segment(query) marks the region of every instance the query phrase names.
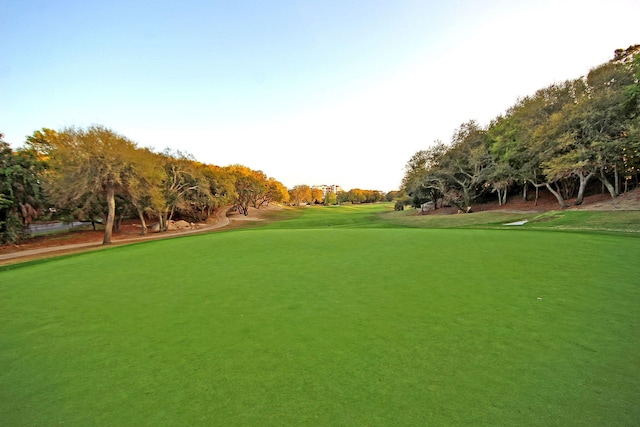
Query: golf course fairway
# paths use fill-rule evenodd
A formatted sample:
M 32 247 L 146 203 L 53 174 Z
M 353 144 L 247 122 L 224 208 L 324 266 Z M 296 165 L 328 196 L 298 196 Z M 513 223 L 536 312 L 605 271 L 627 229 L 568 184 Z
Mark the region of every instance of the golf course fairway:
M 0 268 L 0 424 L 5 426 L 50 425 L 80 426 L 247 425 L 415 426 L 420 425 L 635 425 L 640 419 L 640 238 L 621 235 L 497 229 L 433 229 L 400 227 L 372 217 L 378 208 L 364 207 L 324 208 L 318 207 L 274 224 L 143 243 Z

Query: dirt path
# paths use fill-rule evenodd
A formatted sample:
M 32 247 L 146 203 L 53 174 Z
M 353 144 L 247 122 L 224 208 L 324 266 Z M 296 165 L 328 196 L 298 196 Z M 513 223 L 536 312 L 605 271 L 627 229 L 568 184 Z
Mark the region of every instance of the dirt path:
M 121 236 L 117 239 L 112 240 L 111 244 L 106 246 L 102 244 L 101 240 L 87 241 L 80 243 L 56 245 L 16 251 L 5 253 L 0 253 L 0 266 L 37 259 L 92 250 L 97 250 L 115 246 L 144 241 L 162 239 L 176 237 L 198 233 L 203 233 L 229 226 L 232 222 L 227 215 L 231 208 L 227 207 L 216 212 L 216 221 L 210 224 L 193 229 L 177 230 L 161 233 L 148 234 L 144 236 Z

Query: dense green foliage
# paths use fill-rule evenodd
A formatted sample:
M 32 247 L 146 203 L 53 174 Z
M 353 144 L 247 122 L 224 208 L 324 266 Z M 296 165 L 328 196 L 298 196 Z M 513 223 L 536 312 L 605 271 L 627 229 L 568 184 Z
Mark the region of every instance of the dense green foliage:
M 453 205 L 467 212 L 474 202 L 494 195 L 501 204 L 507 203 L 509 193 L 522 192 L 527 198 L 527 190 L 544 188 L 556 197 L 561 207 L 567 207 L 567 199 L 575 198 L 575 204 L 581 204 L 592 179 L 599 179 L 613 197 L 640 184 L 640 45 L 617 51 L 614 59 L 591 70 L 586 77 L 551 85 L 519 100 L 485 129 L 473 121 L 462 124 L 448 146 L 438 141 L 429 149 L 419 151 L 408 161 L 402 187 L 411 195 L 416 206 L 429 201 L 433 202 L 436 209 L 441 203 Z
M 0 269 L 0 412 L 5 425 L 633 425 L 640 417 L 636 398 L 640 392 L 639 275 L 640 239 L 622 236 L 517 230 L 420 229 L 416 224 L 388 227 L 408 217 L 407 212 L 394 212 L 390 204 L 299 208 L 273 212 L 284 219 L 254 229 L 223 232 L 138 244 Z M 482 218 L 482 214 L 446 216 L 450 218 Z M 412 216 L 425 221 L 432 216 Z M 109 269 L 109 276 L 95 273 Z
M 20 239 L 25 229 L 38 215 L 43 210 L 43 198 L 39 180 L 46 165 L 37 159 L 33 152 L 27 150 L 13 151 L 3 139 L 3 135 L 0 132 L 0 243 L 8 242 L 12 243 Z

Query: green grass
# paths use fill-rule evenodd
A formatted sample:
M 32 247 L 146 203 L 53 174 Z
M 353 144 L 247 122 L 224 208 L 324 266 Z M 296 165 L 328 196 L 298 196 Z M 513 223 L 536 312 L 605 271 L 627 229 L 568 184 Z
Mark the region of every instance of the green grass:
M 404 226 L 390 221 L 385 217 L 393 212 L 393 203 L 381 203 L 379 204 L 371 204 L 353 205 L 349 204 L 337 206 L 325 206 L 319 205 L 303 207 L 287 207 L 282 210 L 278 210 L 267 213 L 267 224 L 257 222 L 250 225 L 254 227 L 273 229 L 295 229 L 352 228 L 396 228 Z
M 385 220 L 398 226 L 424 228 L 496 228 L 558 230 L 567 230 L 589 232 L 606 232 L 623 233 L 628 235 L 640 233 L 640 211 L 597 211 L 575 210 L 552 211 L 543 213 L 517 213 L 505 211 L 489 211 L 470 214 L 450 215 L 439 215 L 435 214 L 419 215 L 413 208 L 401 212 L 385 211 L 379 213 Z M 505 224 L 524 220 L 529 221 L 522 226 L 514 227 L 505 227 Z
M 566 230 L 595 231 L 607 231 L 629 233 L 640 233 L 640 211 L 607 211 L 603 212 L 591 211 L 555 211 L 532 216 L 530 222 L 524 226 L 528 228 Z
M 438 215 L 440 214 L 420 215 L 412 209 L 399 212 L 391 211 L 381 212 L 381 214 L 387 221 L 400 226 L 422 228 L 457 228 L 466 227 L 481 228 L 501 226 L 506 223 L 522 220 L 528 216 L 520 213 L 498 212 L 482 212 L 470 214 Z
M 254 222 L 244 225 L 244 228 L 301 229 L 336 227 L 361 228 L 480 228 L 543 230 L 620 233 L 627 236 L 640 235 L 640 211 L 592 211 L 574 210 L 552 211 L 543 213 L 529 212 L 489 211 L 467 214 L 441 215 L 437 214 L 419 215 L 417 210 L 409 209 L 402 211 L 394 211 L 391 203 L 370 204 L 372 205 L 312 206 L 301 208 L 287 208 L 283 210 L 270 212 L 266 217 L 276 222 L 270 222 L 266 225 L 260 222 Z M 525 225 L 515 227 L 504 224 L 527 220 Z
M 4 425 L 429 425 L 635 425 L 640 417 L 640 281 L 640 239 L 617 235 L 493 229 L 421 229 L 415 224 L 392 224 L 403 219 L 385 205 L 287 210 L 273 214 L 286 219 L 252 228 L 131 245 L 0 269 L 0 422 Z M 502 222 L 486 219 L 481 228 Z

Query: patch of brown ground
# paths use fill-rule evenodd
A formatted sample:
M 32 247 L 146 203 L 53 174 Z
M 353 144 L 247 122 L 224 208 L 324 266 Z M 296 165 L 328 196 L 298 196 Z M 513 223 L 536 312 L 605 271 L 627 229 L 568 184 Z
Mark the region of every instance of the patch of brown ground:
M 105 248 L 102 244 L 104 233 L 102 229 L 94 231 L 86 229 L 38 236 L 15 245 L 0 245 L 0 265 L 3 265 L 51 256 Z M 221 208 L 204 224 L 198 224 L 192 229 L 172 230 L 161 233 L 149 231 L 147 235 L 142 236 L 140 223 L 136 220 L 127 220 L 122 223 L 118 231 L 112 234 L 112 245 L 116 245 L 163 238 L 169 238 L 188 234 L 209 232 L 222 228 L 232 228 L 240 225 L 245 221 L 260 221 L 271 211 L 281 209 L 278 205 L 271 204 L 257 209 L 249 208 L 249 217 L 231 211 L 229 207 Z
M 622 194 L 613 200 L 608 194 L 598 195 L 603 197 L 598 197 L 592 196 L 588 203 L 585 202 L 582 206 L 573 207 L 573 209 L 592 210 L 602 210 L 606 211 L 617 210 L 640 210 L 640 188 L 635 189 L 635 190 Z
M 534 200 L 535 195 L 532 191 L 529 195 L 529 200 L 525 201 L 521 196 L 514 195 L 509 198 L 507 204 L 502 206 L 498 205 L 497 201 L 492 201 L 472 205 L 472 212 L 494 211 L 497 210 L 513 212 L 544 212 L 561 209 L 556 198 L 547 191 L 541 191 L 537 204 Z M 600 193 L 586 196 L 582 205 L 575 207 L 575 199 L 570 199 L 565 202 L 570 206 L 566 209 L 594 210 L 640 210 L 640 188 L 625 193 L 614 199 L 612 199 L 608 193 Z M 454 207 L 441 208 L 436 211 L 431 211 L 427 214 L 456 214 L 459 210 Z

